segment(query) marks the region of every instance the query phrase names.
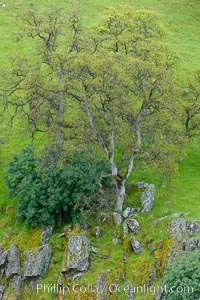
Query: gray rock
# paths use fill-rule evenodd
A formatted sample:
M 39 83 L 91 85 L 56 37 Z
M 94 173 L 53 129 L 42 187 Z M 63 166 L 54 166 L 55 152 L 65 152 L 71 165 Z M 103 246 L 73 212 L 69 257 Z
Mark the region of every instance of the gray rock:
M 134 252 L 137 254 L 141 253 L 142 249 L 142 247 L 140 243 L 140 241 L 139 243 L 136 239 L 132 238 L 131 237 L 131 241 L 130 239 L 131 246 Z
M 123 217 L 126 218 L 129 216 L 132 210 L 130 207 L 127 207 L 123 212 Z
M 187 232 L 186 221 L 183 219 L 178 219 L 174 221 L 173 221 L 169 224 L 169 228 L 170 238 L 173 239 L 174 239 L 179 242 L 182 242 L 185 238 L 187 234 Z
M 98 238 L 102 236 L 102 231 L 101 231 L 99 226 L 96 226 L 95 230 L 96 228 L 95 233 L 96 238 Z
M 91 246 L 90 248 L 90 252 L 94 253 L 98 253 L 99 251 L 99 249 L 95 247 Z
M 88 270 L 89 265 L 90 245 L 89 239 L 85 236 L 80 235 L 82 236 L 70 236 L 68 239 L 68 248 L 67 261 L 62 271 L 63 273 L 68 272 L 75 271 L 79 271 L 83 272 Z
M 129 233 L 129 231 L 126 221 L 124 221 L 123 224 L 123 238 L 125 238 Z
M 5 288 L 4 286 L 0 286 L 0 300 L 4 299 L 3 298 L 3 296 Z
M 168 231 L 168 246 L 167 251 L 168 253 L 166 259 L 165 267 L 174 260 L 177 255 L 181 254 L 182 251 L 191 251 L 200 250 L 200 240 L 196 238 L 191 238 L 191 235 L 192 236 L 199 232 L 199 225 L 194 221 L 187 221 L 184 219 L 180 218 L 170 222 L 169 224 Z M 163 298 L 157 298 L 160 299 L 165 299 Z
M 131 281 L 129 281 L 127 286 L 126 289 L 126 300 L 134 300 L 134 289 L 133 285 Z
M 184 214 L 180 212 L 181 213 L 172 213 L 174 214 L 164 216 L 153 221 L 153 224 L 156 224 L 168 218 L 173 219 L 174 218 L 178 218 L 182 216 Z
M 138 233 L 140 229 L 139 224 L 136 220 L 132 218 L 129 218 L 125 220 L 125 222 L 128 228 L 128 231 L 134 233 L 134 234 L 138 234 Z
M 154 200 L 154 184 L 147 184 L 147 185 L 144 191 L 141 196 L 142 212 L 145 213 L 149 212 L 152 209 Z
M 7 252 L 7 262 L 5 268 L 5 274 L 7 279 L 9 279 L 13 277 L 15 275 L 19 275 L 20 273 L 20 252 L 17 246 L 12 245 Z
M 200 232 L 200 225 L 195 221 L 188 221 L 187 224 L 187 234 L 190 236 L 194 236 L 198 233 Z
M 120 214 L 115 212 L 113 212 L 114 221 L 117 226 L 120 226 L 122 222 L 122 218 Z
M 200 248 L 199 240 L 194 238 L 192 239 L 188 239 L 188 237 L 192 236 L 199 232 L 199 225 L 194 221 L 187 221 L 183 219 L 179 219 L 172 221 L 169 225 L 168 234 L 169 232 L 170 237 L 171 245 L 169 249 L 167 250 L 169 251 L 168 256 L 167 263 L 169 263 L 173 261 L 175 257 L 183 251 L 190 251 L 199 250 Z
M 22 280 L 20 275 L 15 275 L 12 280 L 12 287 L 14 290 L 19 292 L 21 289 L 22 284 Z
M 52 234 L 53 230 L 53 226 L 50 226 L 48 227 L 42 232 L 41 237 L 41 246 L 47 244 Z
M 106 271 L 106 272 L 111 273 L 112 272 L 111 269 L 107 268 Z
M 117 245 L 119 241 L 119 239 L 117 238 L 113 238 L 112 241 L 113 245 Z
M 118 245 L 117 244 L 119 240 L 118 235 L 116 231 L 114 231 L 112 237 L 112 242 L 114 245 Z
M 96 290 L 97 288 L 96 296 L 96 300 L 106 300 L 106 295 L 108 291 L 107 278 L 106 274 L 101 272 L 99 272 L 97 277 Z
M 183 219 L 178 219 L 169 223 L 168 232 L 168 233 L 170 240 L 170 245 L 168 251 L 168 256 L 166 262 L 166 266 L 169 262 L 170 264 L 178 254 L 180 254 L 183 248 L 183 241 L 185 241 L 187 237 L 187 231 L 186 233 L 187 228 L 186 225 L 186 221 Z
M 72 281 L 76 281 L 80 279 L 82 276 L 84 272 L 80 272 L 78 273 L 77 273 L 74 275 L 72 277 Z M 71 278 L 71 277 L 69 277 L 69 281 Z
M 155 270 L 152 270 L 148 281 L 147 280 L 146 286 L 148 287 L 152 286 L 153 282 L 155 281 L 157 277 L 156 272 Z
M 32 252 L 32 251 L 27 252 L 26 257 L 24 263 L 24 280 L 30 280 L 40 278 L 45 275 L 48 270 L 49 265 L 51 260 L 52 254 L 52 252 L 48 245 L 46 245 L 39 247 L 36 251 Z
M 183 250 L 186 251 L 193 251 L 200 250 L 200 240 L 195 238 L 192 238 L 192 239 L 184 241 L 183 244 Z
M 4 268 L 6 264 L 8 251 L 5 252 L 0 254 L 0 269 Z
M 139 189 L 146 188 L 148 185 L 148 183 L 143 182 L 140 182 L 136 183 L 136 185 Z
M 8 234 L 4 234 L 2 238 L 4 240 L 8 239 L 9 237 L 9 235 Z

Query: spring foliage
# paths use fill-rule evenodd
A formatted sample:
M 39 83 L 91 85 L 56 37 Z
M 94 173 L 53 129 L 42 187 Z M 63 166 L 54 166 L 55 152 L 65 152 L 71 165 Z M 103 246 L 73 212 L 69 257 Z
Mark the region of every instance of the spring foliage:
M 67 16 L 65 11 L 58 9 L 42 14 L 33 10 L 27 12 L 22 18 L 23 27 L 20 38 L 29 38 L 34 46 L 33 59 L 23 57 L 22 62 L 17 59 L 14 63 L 9 86 L 6 95 L 6 107 L 14 108 L 14 116 L 20 115 L 26 118 L 33 135 L 40 132 L 47 135 L 62 150 L 64 144 L 67 149 L 74 142 L 74 149 L 77 145 L 84 147 L 89 144 L 95 149 L 100 149 L 110 163 L 110 173 L 115 191 L 115 210 L 121 213 L 126 195 L 126 183 L 137 164 L 155 166 L 170 179 L 176 170 L 174 157 L 181 147 L 181 138 L 177 116 L 179 112 L 174 103 L 177 96 L 175 69 L 177 62 L 176 54 L 162 41 L 165 31 L 158 21 L 157 13 L 143 10 L 135 11 L 130 6 L 124 6 L 119 10 L 115 9 L 107 10 L 97 24 L 86 30 L 82 24 L 81 17 L 78 13 L 73 13 Z M 59 151 L 58 160 L 62 158 Z

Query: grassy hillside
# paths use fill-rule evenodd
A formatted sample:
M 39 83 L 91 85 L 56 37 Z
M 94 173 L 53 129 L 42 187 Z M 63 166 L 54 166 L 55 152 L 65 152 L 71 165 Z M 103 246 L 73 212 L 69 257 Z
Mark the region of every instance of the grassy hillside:
M 0 34 L 1 40 L 0 50 L 1 52 L 0 63 L 4 64 L 8 56 L 13 54 L 16 50 L 16 45 L 14 45 L 11 38 L 16 30 L 14 25 L 16 20 L 14 16 L 15 12 L 22 13 L 28 7 L 33 6 L 42 10 L 49 6 L 63 6 L 64 9 L 68 10 L 72 7 L 79 7 L 79 8 L 83 15 L 83 19 L 86 26 L 89 26 L 99 19 L 103 11 L 108 8 L 113 7 L 117 8 L 121 5 L 128 5 L 132 6 L 136 9 L 142 9 L 155 10 L 160 13 L 160 21 L 166 25 L 169 34 L 166 41 L 173 47 L 175 48 L 182 61 L 182 71 L 186 72 L 190 71 L 197 66 L 200 52 L 200 33 L 198 29 L 200 25 L 200 11 L 199 7 L 200 5 L 198 0 L 194 0 L 189 3 L 185 0 L 168 1 L 166 0 L 139 0 L 131 1 L 117 0 L 113 1 L 105 0 L 100 1 L 84 0 L 67 1 L 63 0 L 57 1 L 46 0 L 36 1 L 29 1 L 17 0 L 13 2 L 9 0 L 5 8 L 1 7 L 0 14 L 0 25 L 2 29 Z
M 200 66 L 200 0 L 189 1 L 185 0 L 114 0 L 73 0 L 46 0 L 36 1 L 8 0 L 5 8 L 0 7 L 0 63 L 2 72 L 9 68 L 9 57 L 26 50 L 30 46 L 25 43 L 20 44 L 20 48 L 14 41 L 13 36 L 17 31 L 15 14 L 24 11 L 31 5 L 43 10 L 48 6 L 63 6 L 67 11 L 71 7 L 79 7 L 82 13 L 85 26 L 89 26 L 99 19 L 104 10 L 111 7 L 117 8 L 121 5 L 130 5 L 137 9 L 155 10 L 160 13 L 160 21 L 166 26 L 168 34 L 165 40 L 169 45 L 175 49 L 180 59 L 180 65 L 177 71 L 181 79 L 189 75 L 191 71 Z M 152 245 L 162 240 L 166 233 L 166 225 L 168 221 L 168 216 L 176 212 L 188 214 L 187 218 L 200 221 L 200 190 L 199 186 L 200 178 L 200 141 L 188 142 L 183 162 L 179 163 L 179 177 L 175 178 L 174 190 L 170 193 L 158 192 L 153 210 L 145 216 L 136 216 L 141 226 L 141 232 L 138 238 L 144 245 L 148 245 L 148 240 L 153 240 L 153 244 L 150 244 L 137 260 L 134 254 L 129 255 L 126 272 L 127 276 L 126 281 L 133 280 L 134 284 L 143 284 L 146 280 L 145 276 L 152 268 L 154 264 L 154 257 L 150 254 Z M 15 121 L 15 131 L 10 132 L 8 128 L 2 127 L 0 132 L 3 143 L 0 154 L 0 237 L 1 241 L 0 245 L 6 249 L 13 243 L 19 246 L 22 252 L 39 245 L 40 229 L 30 229 L 14 218 L 14 207 L 16 200 L 11 202 L 6 196 L 7 192 L 4 183 L 3 175 L 10 156 L 31 140 L 23 126 L 23 122 Z M 88 282 L 95 283 L 97 273 L 109 268 L 108 276 L 110 281 L 114 278 L 121 280 L 123 273 L 123 253 L 127 247 L 126 240 L 115 247 L 111 244 L 111 232 L 113 228 L 102 227 L 104 234 L 100 239 L 96 240 L 92 231 L 87 232 L 93 245 L 99 248 L 102 254 L 109 256 L 108 260 L 103 259 L 93 256 L 90 270 L 83 277 L 79 283 L 85 284 Z M 54 251 L 53 261 L 48 274 L 43 281 L 53 283 L 57 281 L 63 255 L 63 250 L 65 246 L 65 241 L 56 238 L 63 228 L 59 228 L 51 238 L 50 245 Z M 127 198 L 125 205 L 129 203 L 134 204 L 136 198 L 135 194 L 130 194 Z M 136 296 L 136 299 L 155 299 L 152 295 L 142 295 Z M 52 295 L 44 295 L 38 296 L 32 295 L 38 299 L 53 299 Z M 23 299 L 28 299 L 29 290 L 24 289 Z M 137 180 L 146 180 L 145 175 L 140 173 Z M 167 217 L 156 224 L 152 221 L 163 217 Z M 118 299 L 125 299 L 124 295 L 118 295 Z

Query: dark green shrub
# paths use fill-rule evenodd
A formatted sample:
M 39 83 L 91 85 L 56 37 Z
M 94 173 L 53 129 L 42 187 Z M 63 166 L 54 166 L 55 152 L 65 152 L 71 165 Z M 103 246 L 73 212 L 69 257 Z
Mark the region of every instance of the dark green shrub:
M 200 298 L 200 252 L 197 251 L 193 252 L 186 252 L 176 258 L 173 263 L 170 264 L 164 274 L 163 281 L 164 294 L 166 300 L 195 300 Z
M 60 166 L 53 164 L 46 165 L 35 154 L 32 146 L 28 146 L 18 155 L 14 155 L 9 163 L 6 175 L 6 182 L 9 192 L 9 197 L 13 197 L 18 196 L 18 202 L 16 216 L 23 219 L 32 226 L 43 225 L 47 226 L 51 224 L 60 223 L 68 218 L 76 222 L 80 211 L 74 207 L 83 199 L 90 199 L 97 202 L 96 206 L 100 200 L 99 186 L 98 181 L 102 172 L 107 172 L 108 166 L 104 160 L 93 159 L 87 155 L 80 154 L 76 154 L 67 162 L 65 162 Z M 102 184 L 105 188 L 108 182 L 104 180 Z

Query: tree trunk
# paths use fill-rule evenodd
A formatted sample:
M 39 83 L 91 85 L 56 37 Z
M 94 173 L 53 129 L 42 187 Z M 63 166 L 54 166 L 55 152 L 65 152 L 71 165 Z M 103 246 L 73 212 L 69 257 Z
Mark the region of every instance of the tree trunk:
M 125 183 L 126 182 L 122 181 L 116 192 L 116 210 L 121 213 L 123 209 L 123 205 L 126 194 L 125 191 Z
M 57 116 L 56 133 L 56 138 L 55 136 L 56 144 L 60 147 L 63 141 L 62 132 L 61 128 L 63 124 L 64 105 L 64 97 L 63 93 L 61 89 L 62 89 L 62 85 L 64 77 L 64 75 L 62 71 L 59 77 L 59 81 L 58 86 L 60 91 L 59 94 L 59 102 Z

